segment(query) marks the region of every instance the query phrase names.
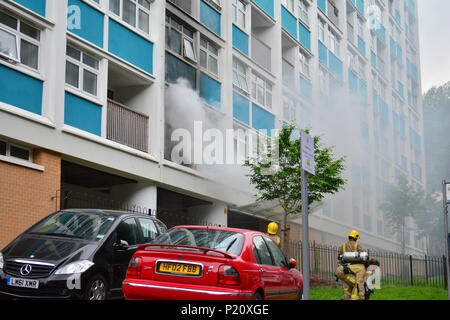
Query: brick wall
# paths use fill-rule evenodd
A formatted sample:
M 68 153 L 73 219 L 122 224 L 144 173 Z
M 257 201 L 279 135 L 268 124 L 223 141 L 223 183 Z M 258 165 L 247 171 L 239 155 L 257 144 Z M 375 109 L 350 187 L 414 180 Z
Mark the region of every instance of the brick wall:
M 51 213 L 56 211 L 56 199 L 52 199 L 56 191 L 60 189 L 61 179 L 61 159 L 59 155 L 45 150 L 35 149 L 33 152 L 33 162 L 44 167 L 44 172 L 37 170 L 22 166 L 0 161 L 0 250 L 21 233 L 37 221 Z

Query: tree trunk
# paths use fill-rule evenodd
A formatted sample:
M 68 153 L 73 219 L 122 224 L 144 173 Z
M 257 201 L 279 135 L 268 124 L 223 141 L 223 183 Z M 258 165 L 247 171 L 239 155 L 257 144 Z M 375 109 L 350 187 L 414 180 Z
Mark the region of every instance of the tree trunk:
M 284 212 L 283 220 L 282 239 L 282 250 L 286 257 L 288 256 L 288 248 L 287 229 L 287 216 L 288 216 L 287 212 Z

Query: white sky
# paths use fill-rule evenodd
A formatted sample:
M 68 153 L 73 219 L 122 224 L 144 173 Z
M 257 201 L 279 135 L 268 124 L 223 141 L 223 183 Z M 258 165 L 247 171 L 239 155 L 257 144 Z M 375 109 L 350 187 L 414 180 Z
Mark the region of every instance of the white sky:
M 422 83 L 422 91 L 425 92 L 432 87 L 442 85 L 450 80 L 450 20 L 449 16 L 450 10 L 450 0 L 418 0 L 419 29 L 419 33 L 421 61 Z

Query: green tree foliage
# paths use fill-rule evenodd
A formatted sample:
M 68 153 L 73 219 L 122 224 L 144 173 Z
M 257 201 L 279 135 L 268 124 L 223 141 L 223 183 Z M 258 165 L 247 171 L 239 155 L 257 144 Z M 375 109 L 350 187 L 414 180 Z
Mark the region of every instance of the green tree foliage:
M 450 81 L 441 87 L 432 87 L 423 97 L 424 133 L 426 165 L 427 185 L 427 189 L 428 193 L 439 192 L 442 190 L 441 184 L 443 179 L 450 179 L 450 158 L 449 154 L 450 148 L 450 141 L 449 137 L 450 133 Z
M 301 151 L 301 143 L 299 135 L 299 129 L 292 125 L 284 125 L 280 131 L 279 135 L 273 139 L 274 144 L 269 144 L 266 152 L 261 151 L 257 159 L 249 159 L 244 165 L 250 168 L 250 182 L 254 185 L 257 190 L 256 196 L 258 201 L 271 200 L 277 200 L 284 212 L 283 221 L 285 230 L 286 228 L 287 216 L 291 214 L 300 214 L 302 210 L 301 206 L 302 188 L 300 159 Z M 317 201 L 321 201 L 326 194 L 333 194 L 341 190 L 346 182 L 342 177 L 344 167 L 344 158 L 335 159 L 332 148 L 324 146 L 321 142 L 319 137 L 314 137 L 315 160 L 316 164 L 315 170 L 316 174 L 309 177 L 308 189 L 309 205 Z M 275 170 L 271 168 L 273 164 L 270 160 L 274 154 L 271 146 L 278 146 L 278 152 L 279 162 Z M 285 248 L 287 240 L 284 233 L 282 239 L 283 248 Z

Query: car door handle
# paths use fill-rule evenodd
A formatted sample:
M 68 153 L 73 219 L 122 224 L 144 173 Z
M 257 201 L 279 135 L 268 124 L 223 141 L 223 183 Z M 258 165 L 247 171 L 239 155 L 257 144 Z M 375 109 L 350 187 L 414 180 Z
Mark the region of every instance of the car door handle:
M 266 269 L 262 268 L 261 269 L 262 272 L 266 272 Z

